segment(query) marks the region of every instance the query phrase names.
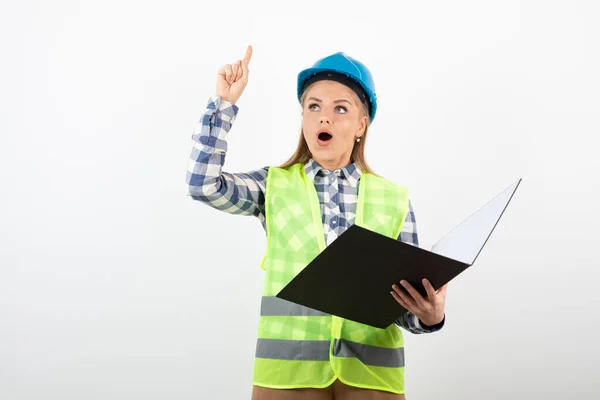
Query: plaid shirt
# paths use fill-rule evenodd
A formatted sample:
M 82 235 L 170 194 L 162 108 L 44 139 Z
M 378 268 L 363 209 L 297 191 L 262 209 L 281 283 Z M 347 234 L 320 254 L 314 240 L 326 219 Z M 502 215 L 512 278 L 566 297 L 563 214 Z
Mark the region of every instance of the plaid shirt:
M 214 96 L 209 99 L 205 112 L 195 128 L 192 137 L 194 143 L 186 176 L 186 180 L 191 198 L 228 213 L 258 217 L 266 232 L 265 203 L 266 181 L 268 167 L 242 173 L 231 173 L 223 171 L 227 145 L 226 137 L 231 128 L 239 109 L 236 105 Z M 306 176 L 314 183 L 319 197 L 326 243 L 330 244 L 349 227 L 354 223 L 357 206 L 358 185 L 361 175 L 361 170 L 357 165 L 352 164 L 338 170 L 330 171 L 321 167 L 315 160 L 311 159 L 305 165 Z M 409 312 L 396 321 L 397 325 L 415 334 L 434 332 L 442 328 L 444 321 L 435 327 L 425 327 L 416 316 Z M 413 208 L 409 200 L 409 211 L 402 231 L 397 239 L 403 242 L 418 246 L 418 238 Z

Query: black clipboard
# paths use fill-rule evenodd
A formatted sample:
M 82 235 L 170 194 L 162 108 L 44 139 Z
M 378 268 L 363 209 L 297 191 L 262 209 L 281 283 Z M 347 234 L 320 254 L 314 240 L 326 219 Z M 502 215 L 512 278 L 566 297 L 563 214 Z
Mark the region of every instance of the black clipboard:
M 398 241 L 357 225 L 351 226 L 326 248 L 277 294 L 279 298 L 343 318 L 383 329 L 392 324 L 407 311 L 397 303 L 390 293 L 392 284 L 404 279 L 411 283 L 422 295 L 427 296 L 421 280 L 426 277 L 436 290 L 453 279 L 473 265 L 506 209 L 520 183 L 519 179 L 441 239 L 429 250 Z

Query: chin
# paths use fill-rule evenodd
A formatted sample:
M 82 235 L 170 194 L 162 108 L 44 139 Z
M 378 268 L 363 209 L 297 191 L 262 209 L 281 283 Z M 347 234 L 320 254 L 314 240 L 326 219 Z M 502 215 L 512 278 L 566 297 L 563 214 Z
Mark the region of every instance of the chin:
M 312 154 L 323 159 L 332 159 L 336 157 L 336 156 L 335 152 L 331 151 L 330 149 L 326 149 L 320 148 L 317 146 L 317 148 L 313 150 L 312 148 L 311 150 L 311 154 Z

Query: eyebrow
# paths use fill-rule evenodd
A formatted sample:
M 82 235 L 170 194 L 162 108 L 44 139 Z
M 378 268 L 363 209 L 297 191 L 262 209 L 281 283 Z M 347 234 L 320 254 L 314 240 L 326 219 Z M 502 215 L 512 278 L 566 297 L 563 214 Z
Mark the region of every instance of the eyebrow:
M 339 99 L 334 101 L 335 104 L 343 102 L 345 102 L 351 105 L 351 102 L 345 99 Z M 318 102 L 322 102 L 323 101 L 319 99 L 314 97 L 310 97 L 307 101 L 309 100 L 313 100 Z

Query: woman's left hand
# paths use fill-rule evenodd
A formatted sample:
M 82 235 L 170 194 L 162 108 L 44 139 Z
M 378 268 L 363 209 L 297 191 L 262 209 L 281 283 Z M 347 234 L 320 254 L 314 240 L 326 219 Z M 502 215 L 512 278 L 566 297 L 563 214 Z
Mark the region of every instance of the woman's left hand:
M 408 281 L 399 281 L 406 291 L 404 291 L 396 284 L 392 285 L 392 295 L 400 305 L 415 315 L 426 325 L 431 326 L 436 325 L 444 320 L 445 310 L 445 304 L 447 284 L 443 286 L 436 292 L 432 285 L 427 279 L 423 279 L 423 284 L 427 292 L 427 296 L 425 299 Z

